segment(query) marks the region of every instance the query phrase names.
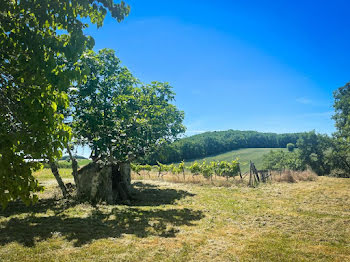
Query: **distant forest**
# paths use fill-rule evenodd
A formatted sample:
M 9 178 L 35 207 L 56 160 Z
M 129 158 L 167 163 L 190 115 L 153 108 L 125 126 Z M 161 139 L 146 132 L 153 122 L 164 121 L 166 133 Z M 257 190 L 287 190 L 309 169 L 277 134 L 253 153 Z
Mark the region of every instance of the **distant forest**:
M 296 142 L 302 133 L 287 133 L 283 134 L 269 133 L 263 133 L 255 131 L 248 131 L 229 130 L 225 131 L 218 131 L 208 132 L 184 138 L 164 146 L 158 151 L 152 154 L 141 162 L 146 162 L 154 165 L 157 161 L 164 163 L 179 162 L 183 160 L 190 160 L 210 156 L 241 148 L 285 148 L 288 143 L 296 144 Z

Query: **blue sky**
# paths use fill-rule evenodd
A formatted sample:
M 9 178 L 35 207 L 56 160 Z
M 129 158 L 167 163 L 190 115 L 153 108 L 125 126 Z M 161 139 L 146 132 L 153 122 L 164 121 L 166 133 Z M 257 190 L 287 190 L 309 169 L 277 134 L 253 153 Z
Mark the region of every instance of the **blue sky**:
M 87 33 L 95 38 L 95 51 L 104 48 L 113 48 L 123 63 L 143 82 L 158 81 L 167 81 L 173 86 L 176 93 L 176 105 L 185 112 L 185 123 L 188 135 L 206 131 L 234 129 L 282 133 L 315 130 L 321 133 L 331 134 L 335 129 L 331 119 L 333 98 L 332 91 L 349 81 L 350 67 L 346 64 L 350 59 L 348 50 L 350 21 L 348 17 L 349 4 L 345 1 L 223 1 L 203 1 L 126 0 L 131 7 L 131 13 L 121 24 L 108 17 L 102 28 L 89 27 Z

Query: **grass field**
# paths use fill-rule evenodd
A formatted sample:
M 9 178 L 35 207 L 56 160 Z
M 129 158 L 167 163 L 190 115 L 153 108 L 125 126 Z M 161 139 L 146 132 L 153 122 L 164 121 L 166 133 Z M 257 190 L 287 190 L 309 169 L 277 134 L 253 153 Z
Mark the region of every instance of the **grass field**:
M 93 206 L 87 203 L 78 203 L 73 200 L 61 200 L 59 191 L 48 169 L 35 174 L 47 189 L 40 196 L 40 202 L 32 207 L 26 207 L 20 203 L 13 203 L 4 211 L 0 212 L 0 261 L 340 261 L 350 261 L 350 179 L 341 179 L 321 177 L 317 181 L 293 183 L 272 183 L 253 188 L 233 186 L 229 187 L 220 187 L 149 180 L 135 181 L 135 198 L 130 206 L 120 205 L 99 205 Z M 60 169 L 61 173 L 66 182 L 72 182 L 69 169 Z
M 231 151 L 221 154 L 191 161 L 187 161 L 186 164 L 189 165 L 193 163 L 195 161 L 199 162 L 208 161 L 206 162 L 215 161 L 230 161 L 234 160 L 238 158 L 241 165 L 241 169 L 243 173 L 244 172 L 248 171 L 249 167 L 249 161 L 251 160 L 255 165 L 258 169 L 261 169 L 263 164 L 263 155 L 271 151 L 272 150 L 282 150 L 286 151 L 288 149 L 284 148 L 247 148 L 243 149 L 240 149 Z
M 59 160 L 58 163 L 58 167 L 61 168 L 71 168 L 71 162 L 66 160 Z M 85 165 L 86 165 L 92 161 L 88 159 L 77 159 L 78 165 L 80 167 L 84 166 Z M 48 168 L 48 165 L 47 166 Z

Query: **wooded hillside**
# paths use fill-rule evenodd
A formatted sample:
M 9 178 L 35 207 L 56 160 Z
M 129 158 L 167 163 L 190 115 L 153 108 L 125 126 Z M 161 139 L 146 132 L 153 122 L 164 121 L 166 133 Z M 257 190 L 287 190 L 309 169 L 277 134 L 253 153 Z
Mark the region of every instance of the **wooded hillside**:
M 153 164 L 158 161 L 163 163 L 178 162 L 184 160 L 188 160 L 200 158 L 222 153 L 241 148 L 284 148 L 289 143 L 295 144 L 302 133 L 287 133 L 283 134 L 269 133 L 263 133 L 255 131 L 226 130 L 228 131 L 219 131 L 207 132 L 200 134 L 180 139 L 169 145 L 164 146 L 162 149 L 156 152 L 148 158 L 145 162 Z

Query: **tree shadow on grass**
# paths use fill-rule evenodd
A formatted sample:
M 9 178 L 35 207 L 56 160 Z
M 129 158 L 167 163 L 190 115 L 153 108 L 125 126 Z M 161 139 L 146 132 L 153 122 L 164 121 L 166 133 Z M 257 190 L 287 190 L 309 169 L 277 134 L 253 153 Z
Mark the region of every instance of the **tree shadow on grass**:
M 140 182 L 136 182 L 132 184 L 134 189 L 132 196 L 133 198 L 129 205 L 132 206 L 157 206 L 169 204 L 174 204 L 176 201 L 186 197 L 192 197 L 196 195 L 183 190 L 177 190 L 169 188 L 159 188 L 159 186 L 147 183 Z M 81 203 L 81 201 L 77 199 L 60 199 L 52 197 L 48 198 L 40 199 L 39 202 L 33 205 L 27 206 L 20 200 L 9 203 L 8 207 L 2 211 L 0 208 L 0 216 L 8 217 L 13 215 L 27 213 L 40 213 L 48 211 L 46 210 L 51 210 L 57 214 L 58 214 L 69 208 L 71 208 Z
M 184 197 L 193 195 L 185 191 L 169 189 L 160 189 L 152 185 L 144 184 L 137 184 L 135 199 L 132 203 L 133 206 L 107 206 L 99 205 L 93 208 L 90 205 L 84 213 L 84 205 L 75 208 L 79 209 L 74 213 L 75 206 L 80 204 L 74 202 L 62 205 L 53 199 L 45 199 L 40 201 L 33 207 L 28 207 L 30 212 L 23 211 L 23 214 L 14 217 L 0 223 L 0 246 L 12 242 L 17 242 L 27 246 L 34 246 L 36 242 L 44 241 L 55 236 L 61 236 L 69 241 L 73 242 L 74 246 L 80 246 L 89 243 L 94 240 L 109 238 L 116 238 L 120 237 L 124 234 L 131 234 L 141 238 L 150 236 L 169 237 L 175 237 L 179 231 L 178 227 L 183 225 L 194 226 L 196 222 L 204 217 L 203 212 L 185 208 L 178 208 L 174 205 L 166 208 L 155 207 L 156 205 L 173 204 L 178 199 Z M 18 206 L 14 213 L 19 214 Z M 12 213 L 9 210 L 4 212 Z M 54 212 L 47 212 L 49 210 Z
M 155 206 L 169 204 L 174 204 L 176 201 L 186 197 L 192 197 L 196 195 L 183 190 L 177 190 L 169 188 L 160 188 L 156 185 L 141 182 L 137 182 L 133 184 L 134 188 L 133 197 L 133 201 L 131 201 L 131 206 Z
M 10 202 L 5 210 L 0 210 L 0 219 L 2 215 L 4 217 L 9 217 L 14 215 L 25 214 L 32 215 L 38 213 L 44 213 L 48 210 L 54 211 L 55 215 L 62 213 L 65 210 L 73 207 L 81 203 L 75 199 L 60 199 L 52 197 L 53 198 L 45 198 L 41 199 L 36 203 L 32 205 L 26 206 L 23 202 L 19 200 L 12 202 Z

